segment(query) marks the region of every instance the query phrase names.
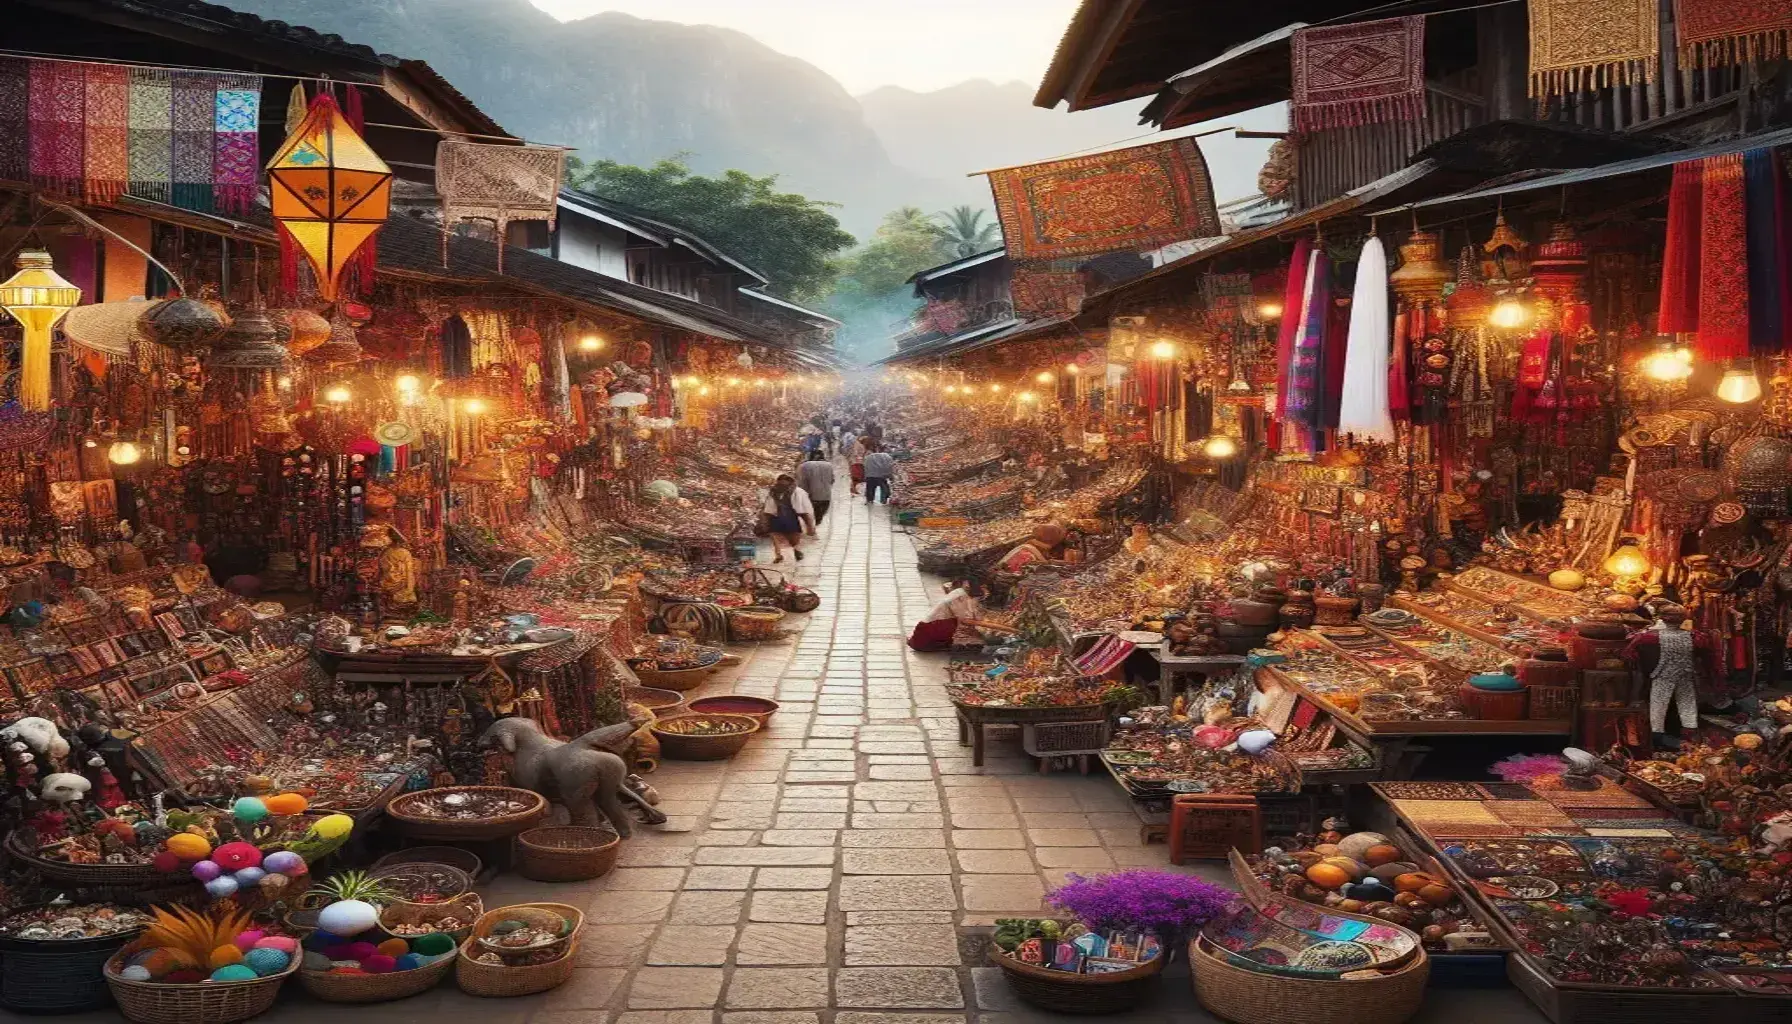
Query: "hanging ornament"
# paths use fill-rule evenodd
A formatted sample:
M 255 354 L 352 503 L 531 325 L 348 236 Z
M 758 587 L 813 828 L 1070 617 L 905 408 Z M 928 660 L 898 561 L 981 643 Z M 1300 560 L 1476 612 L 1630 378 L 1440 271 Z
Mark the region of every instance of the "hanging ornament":
M 216 346 L 207 364 L 213 369 L 273 371 L 283 368 L 288 360 L 288 352 L 277 340 L 278 332 L 267 311 L 257 302 L 248 310 L 237 315 Z
M 138 330 L 148 339 L 159 344 L 176 348 L 204 347 L 213 344 L 222 334 L 230 321 L 211 305 L 196 299 L 183 297 L 160 303 L 144 312 L 137 321 Z
M 1528 244 L 1507 222 L 1502 211 L 1497 215 L 1495 227 L 1489 238 L 1482 246 L 1487 258 L 1483 263 L 1483 270 L 1490 283 L 1496 286 L 1517 281 L 1528 275 L 1528 262 L 1526 255 Z
M 308 361 L 329 366 L 358 363 L 363 353 L 355 328 L 346 316 L 339 312 L 330 322 L 330 336 L 328 341 L 310 350 L 305 356 Z
M 284 344 L 291 356 L 301 357 L 330 340 L 331 323 L 324 317 L 310 310 L 298 308 L 272 311 L 270 315 L 279 336 L 277 340 Z
M 32 413 L 50 409 L 51 346 L 54 326 L 81 300 L 81 290 L 55 273 L 49 252 L 41 250 L 24 250 L 19 253 L 15 275 L 0 285 L 0 305 L 25 328 L 17 395 L 21 406 Z
M 350 125 L 330 94 L 320 91 L 299 128 L 286 139 L 267 166 L 273 216 L 282 234 L 282 279 L 289 280 L 290 245 L 303 252 L 315 272 L 319 293 L 325 300 L 335 300 L 342 274 L 355 255 L 368 245 L 388 218 L 392 175 L 389 168 Z

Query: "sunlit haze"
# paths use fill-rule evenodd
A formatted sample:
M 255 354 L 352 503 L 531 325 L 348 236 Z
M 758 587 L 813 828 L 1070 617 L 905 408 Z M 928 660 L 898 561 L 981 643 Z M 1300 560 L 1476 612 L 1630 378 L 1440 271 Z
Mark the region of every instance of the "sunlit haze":
M 612 10 L 650 19 L 722 26 L 749 34 L 773 49 L 808 62 L 829 73 L 855 95 L 889 84 L 926 92 L 973 78 L 1038 83 L 1078 0 L 764 0 L 531 0 L 537 7 L 564 21 Z

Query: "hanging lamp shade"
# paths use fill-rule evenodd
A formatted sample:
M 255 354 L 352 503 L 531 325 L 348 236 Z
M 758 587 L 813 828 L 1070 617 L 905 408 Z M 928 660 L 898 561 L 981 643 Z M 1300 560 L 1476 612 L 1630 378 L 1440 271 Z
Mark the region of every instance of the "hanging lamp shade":
M 210 346 L 220 337 L 228 324 L 227 318 L 210 304 L 196 299 L 182 297 L 160 303 L 142 313 L 137 322 L 138 330 L 148 339 L 162 345 L 178 348 Z
M 42 250 L 24 250 L 17 258 L 17 272 L 0 286 L 0 305 L 24 327 L 24 335 L 18 391 L 19 402 L 26 411 L 39 412 L 50 409 L 51 347 L 54 327 L 81 299 L 81 290 L 56 273 L 49 253 Z
M 359 343 L 355 327 L 340 311 L 331 321 L 331 330 L 329 340 L 305 353 L 307 361 L 327 365 L 356 364 L 361 359 L 363 350 Z
M 214 369 L 259 370 L 276 370 L 287 364 L 288 352 L 279 342 L 277 327 L 267 311 L 257 302 L 252 308 L 237 315 L 214 349 L 208 365 Z
M 302 356 L 327 342 L 331 335 L 331 325 L 327 319 L 315 312 L 303 308 L 276 311 L 273 316 L 276 329 L 285 328 L 283 342 L 292 356 Z
M 1441 257 L 1441 240 L 1436 233 L 1419 230 L 1413 232 L 1406 243 L 1400 247 L 1401 266 L 1390 275 L 1390 284 L 1396 295 L 1409 302 L 1441 299 L 1444 285 L 1452 276 L 1451 270 Z
M 392 175 L 389 168 L 353 128 L 328 92 L 318 94 L 298 128 L 286 139 L 267 166 L 273 218 L 314 269 L 321 296 L 334 301 L 342 273 L 352 259 L 374 236 L 388 218 Z

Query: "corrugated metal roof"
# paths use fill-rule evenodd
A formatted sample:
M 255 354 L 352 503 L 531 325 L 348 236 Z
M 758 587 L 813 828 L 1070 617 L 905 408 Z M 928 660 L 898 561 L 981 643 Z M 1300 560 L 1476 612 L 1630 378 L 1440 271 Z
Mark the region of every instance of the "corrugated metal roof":
M 910 277 L 905 283 L 915 284 L 933 280 L 995 260 L 1006 255 L 1005 248 L 996 248 L 956 259 L 940 265 L 920 271 Z

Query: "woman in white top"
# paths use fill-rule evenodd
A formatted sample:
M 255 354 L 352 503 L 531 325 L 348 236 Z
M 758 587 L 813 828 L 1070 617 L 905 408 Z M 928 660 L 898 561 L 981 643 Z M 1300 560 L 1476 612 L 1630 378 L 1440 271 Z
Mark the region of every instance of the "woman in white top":
M 962 625 L 979 626 L 982 609 L 979 599 L 981 590 L 974 582 L 958 581 L 950 586 L 942 599 L 932 607 L 925 618 L 914 627 L 908 642 L 911 649 L 921 652 L 945 651 L 950 649 L 958 629 Z
M 775 564 L 784 561 L 780 540 L 789 547 L 798 562 L 804 559 L 799 547 L 802 533 L 815 534 L 814 508 L 808 494 L 795 486 L 795 478 L 789 474 L 781 474 L 769 492 L 762 508 L 762 521 L 772 540 Z

